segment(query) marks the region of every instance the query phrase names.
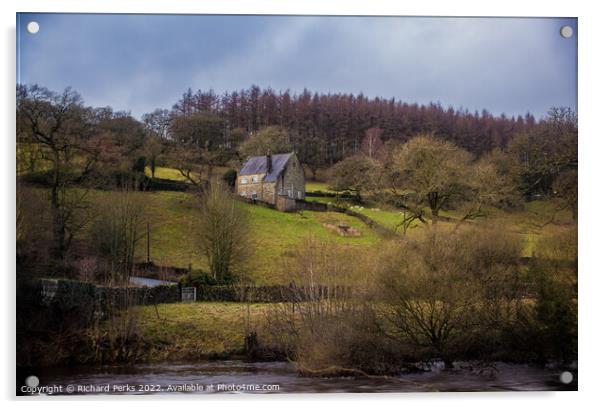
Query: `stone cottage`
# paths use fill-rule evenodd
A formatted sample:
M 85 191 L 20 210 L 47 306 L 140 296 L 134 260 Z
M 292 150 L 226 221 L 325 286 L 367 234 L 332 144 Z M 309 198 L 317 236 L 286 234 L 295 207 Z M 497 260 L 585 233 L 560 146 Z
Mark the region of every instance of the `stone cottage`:
M 238 194 L 247 198 L 272 204 L 280 211 L 296 211 L 296 200 L 305 200 L 305 178 L 301 163 L 295 153 L 287 153 L 250 157 L 245 163 L 237 176 L 236 189 Z

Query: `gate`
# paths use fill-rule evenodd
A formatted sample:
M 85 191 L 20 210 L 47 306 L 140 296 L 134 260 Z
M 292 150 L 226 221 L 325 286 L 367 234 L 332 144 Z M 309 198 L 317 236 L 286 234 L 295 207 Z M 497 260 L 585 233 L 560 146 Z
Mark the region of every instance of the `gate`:
M 197 291 L 196 287 L 183 287 L 181 290 L 181 301 L 184 302 L 195 302 L 197 297 L 196 298 L 197 294 L 196 291 Z

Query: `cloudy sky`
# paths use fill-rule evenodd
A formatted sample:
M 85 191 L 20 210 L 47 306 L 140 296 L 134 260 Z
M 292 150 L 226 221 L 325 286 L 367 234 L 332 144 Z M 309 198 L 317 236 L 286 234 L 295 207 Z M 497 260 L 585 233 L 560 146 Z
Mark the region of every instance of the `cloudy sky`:
M 474 110 L 486 109 L 496 114 L 516 115 L 530 112 L 539 118 L 552 106 L 569 106 L 576 110 L 577 60 L 577 19 L 360 17 L 240 16 L 156 15 L 33 14 L 17 14 L 17 81 L 26 84 L 36 83 L 58 91 L 69 85 L 81 93 L 87 105 L 102 106 L 109 105 L 118 110 L 127 110 L 137 117 L 156 108 L 170 108 L 186 89 L 213 89 L 219 93 L 248 87 L 253 84 L 279 90 L 358 93 L 420 103 L 439 102 L 444 106 Z M 559 31 L 564 24 L 574 27 L 575 35 L 568 40 L 560 36 Z M 26 27 L 29 21 L 38 21 L 40 28 L 38 34 L 28 34 Z

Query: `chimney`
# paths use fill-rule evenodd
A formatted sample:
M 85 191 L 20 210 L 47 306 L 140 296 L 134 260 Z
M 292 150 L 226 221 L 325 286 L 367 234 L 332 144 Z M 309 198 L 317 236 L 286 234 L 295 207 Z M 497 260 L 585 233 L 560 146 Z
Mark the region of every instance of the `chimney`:
M 266 155 L 267 171 L 268 174 L 271 173 L 272 169 L 272 157 L 271 152 L 269 149 Z

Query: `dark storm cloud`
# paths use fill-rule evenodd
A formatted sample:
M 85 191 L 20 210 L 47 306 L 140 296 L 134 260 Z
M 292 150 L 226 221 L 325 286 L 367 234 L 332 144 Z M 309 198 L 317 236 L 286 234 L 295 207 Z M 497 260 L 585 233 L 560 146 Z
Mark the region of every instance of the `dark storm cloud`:
M 576 19 L 435 18 L 353 17 L 283 17 L 40 14 L 22 14 L 18 16 L 19 43 L 18 80 L 23 83 L 37 83 L 56 90 L 71 86 L 80 92 L 88 104 L 132 111 L 137 116 L 159 107 L 169 108 L 188 87 L 223 92 L 248 87 L 252 84 L 297 92 L 305 88 L 319 92 L 350 92 L 420 103 L 439 102 L 443 105 L 472 110 L 486 109 L 497 114 L 518 115 L 528 111 L 540 117 L 552 106 L 564 105 L 576 108 L 576 36 L 564 40 L 559 34 L 560 26 L 568 24 L 576 28 Z M 25 31 L 26 23 L 32 20 L 40 22 L 40 32 L 32 36 Z

